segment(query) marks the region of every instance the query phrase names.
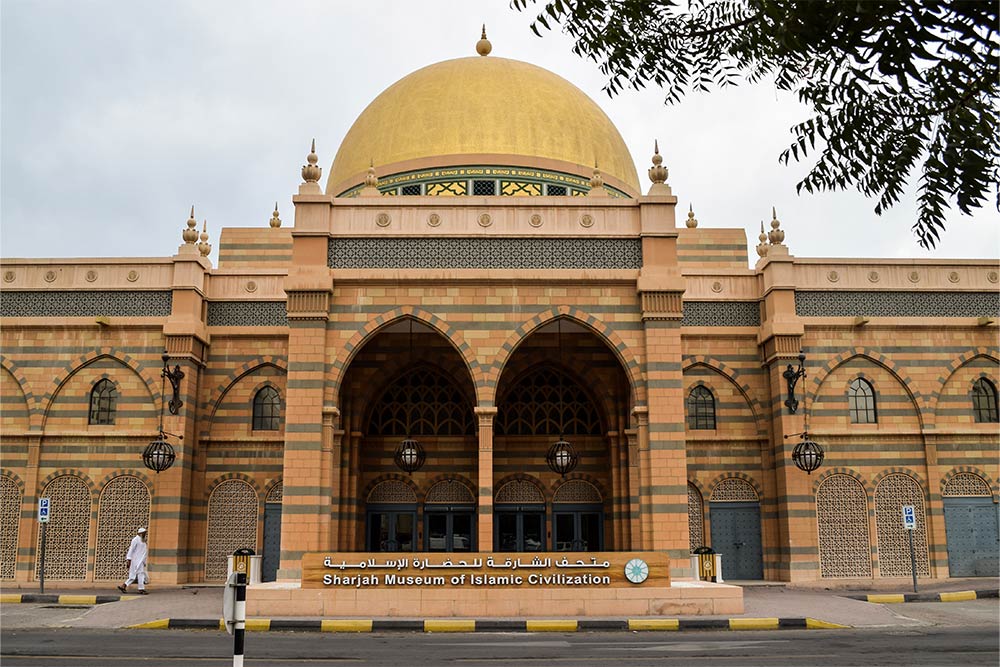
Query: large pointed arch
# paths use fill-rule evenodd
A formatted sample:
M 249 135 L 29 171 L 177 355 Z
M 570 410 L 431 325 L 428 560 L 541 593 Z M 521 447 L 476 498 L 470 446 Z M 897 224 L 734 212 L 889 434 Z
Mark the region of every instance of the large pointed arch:
M 765 414 L 764 408 L 753 394 L 753 391 L 749 384 L 743 381 L 738 370 L 730 367 L 723 362 L 713 357 L 706 355 L 685 355 L 682 364 L 682 373 L 685 373 L 695 366 L 702 366 L 716 372 L 734 385 L 747 403 L 751 411 L 758 436 L 763 437 L 767 435 L 766 428 L 762 422 L 761 416 Z
M 978 359 L 985 359 L 1000 365 L 1000 355 L 997 348 L 978 347 L 971 349 L 960 355 L 951 362 L 937 380 L 935 387 L 928 399 L 928 419 L 930 423 L 935 423 L 939 403 L 942 393 L 956 373 L 969 364 Z M 995 376 L 991 378 L 996 385 L 997 378 Z
M 854 347 L 841 353 L 824 364 L 822 368 L 813 374 L 812 381 L 805 393 L 803 414 L 811 414 L 813 410 L 813 405 L 827 377 L 842 365 L 856 358 L 863 358 L 885 370 L 896 379 L 910 400 L 920 427 L 924 428 L 929 413 L 927 409 L 927 400 L 916 388 L 916 384 L 903 368 L 888 357 L 877 350 L 865 347 Z
M 486 375 L 471 348 L 459 331 L 437 315 L 418 307 L 410 306 L 402 306 L 381 314 L 371 319 L 352 336 L 342 347 L 347 355 L 343 360 L 339 359 L 332 364 L 328 396 L 337 397 L 351 363 L 364 346 L 388 326 L 405 319 L 411 319 L 430 328 L 443 337 L 455 350 L 463 360 L 475 390 L 477 403 L 481 404 L 483 395 L 486 390 Z
M 44 428 L 45 422 L 57 396 L 71 379 L 95 363 L 105 359 L 110 359 L 129 369 L 142 380 L 146 388 L 151 402 L 155 408 L 162 398 L 159 391 L 159 387 L 149 368 L 136 358 L 115 348 L 105 347 L 93 351 L 70 361 L 56 376 L 48 386 L 47 392 L 39 399 L 43 405 L 39 426 Z
M 561 318 L 570 320 L 584 327 L 604 342 L 611 352 L 619 361 L 627 379 L 634 407 L 644 406 L 647 402 L 645 384 L 640 364 L 623 341 L 614 330 L 597 318 L 582 310 L 568 305 L 562 305 L 540 312 L 516 328 L 502 345 L 489 371 L 489 380 L 486 401 L 480 404 L 491 406 L 495 405 L 498 382 L 508 362 L 517 348 L 534 333 L 549 323 Z
M 32 389 L 31 383 L 18 364 L 8 357 L 0 354 L 0 366 L 9 373 L 19 386 L 25 405 L 30 428 L 40 426 L 41 412 L 41 407 L 40 402 Z

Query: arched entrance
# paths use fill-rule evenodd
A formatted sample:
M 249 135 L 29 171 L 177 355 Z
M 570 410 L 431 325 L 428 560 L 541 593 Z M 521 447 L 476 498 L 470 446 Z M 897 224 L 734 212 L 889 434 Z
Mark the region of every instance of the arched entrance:
M 381 329 L 357 352 L 344 376 L 338 403 L 344 432 L 342 449 L 338 537 L 343 550 L 390 551 L 468 551 L 474 549 L 476 500 L 473 490 L 462 481 L 478 477 L 478 440 L 474 413 L 475 391 L 466 363 L 456 349 L 438 332 L 415 318 L 405 317 Z M 411 472 L 401 469 L 394 456 L 402 440 L 416 440 L 426 456 L 422 466 Z
M 498 381 L 493 446 L 494 479 L 507 480 L 495 490 L 494 549 L 504 551 L 577 550 L 581 551 L 630 549 L 631 526 L 627 520 L 616 524 L 612 517 L 629 515 L 630 476 L 627 452 L 632 400 L 631 386 L 618 358 L 601 338 L 573 319 L 560 317 L 536 330 L 521 343 L 506 362 Z M 578 456 L 577 468 L 567 477 L 548 468 L 545 453 L 558 440 L 568 441 Z M 540 489 L 550 489 L 552 502 L 547 505 Z

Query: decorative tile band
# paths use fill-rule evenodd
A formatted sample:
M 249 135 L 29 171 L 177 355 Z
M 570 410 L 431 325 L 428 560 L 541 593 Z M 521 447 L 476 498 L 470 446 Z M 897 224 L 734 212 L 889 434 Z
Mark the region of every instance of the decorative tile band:
M 219 301 L 207 303 L 207 326 L 288 326 L 286 301 Z
M 639 269 L 642 265 L 641 240 L 636 238 L 330 238 L 328 249 L 328 265 L 332 268 L 388 269 L 393 268 L 438 268 L 451 269 L 474 268 L 499 269 Z
M 812 292 L 795 292 L 796 315 L 810 317 L 867 316 L 906 317 L 975 317 L 986 316 L 995 317 L 1000 315 L 1000 292 L 914 292 L 892 291 L 816 291 Z
M 704 302 L 686 301 L 683 305 L 683 316 L 681 326 L 760 326 L 760 309 L 757 301 L 710 301 Z
M 168 291 L 5 291 L 0 299 L 0 317 L 62 317 L 85 316 L 139 317 L 166 317 L 171 314 L 172 302 L 172 292 Z

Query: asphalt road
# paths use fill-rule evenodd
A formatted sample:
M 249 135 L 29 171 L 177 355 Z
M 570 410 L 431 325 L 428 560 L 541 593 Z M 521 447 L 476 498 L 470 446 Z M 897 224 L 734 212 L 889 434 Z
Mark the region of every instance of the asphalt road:
M 739 632 L 520 634 L 435 634 L 409 633 L 341 635 L 278 632 L 247 634 L 246 665 L 256 667 L 341 665 L 390 666 L 456 665 L 463 667 L 495 667 L 511 665 L 584 666 L 624 665 L 630 667 L 683 665 L 768 666 L 814 665 L 835 666 L 998 665 L 999 656 L 997 627 L 932 626 L 920 628 Z M 0 634 L 0 661 L 4 666 L 103 667 L 164 665 L 170 667 L 212 667 L 232 664 L 232 637 L 218 632 L 180 631 L 5 629 Z

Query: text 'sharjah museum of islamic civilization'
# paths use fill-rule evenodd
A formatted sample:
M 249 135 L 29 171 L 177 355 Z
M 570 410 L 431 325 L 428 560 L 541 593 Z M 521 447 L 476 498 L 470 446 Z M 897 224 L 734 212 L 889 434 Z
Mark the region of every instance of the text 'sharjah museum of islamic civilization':
M 498 614 L 716 612 L 742 606 L 741 590 L 727 581 L 909 578 L 911 534 L 919 577 L 996 575 L 998 518 L 998 260 L 799 258 L 791 253 L 778 219 L 749 244 L 743 229 L 705 226 L 678 204 L 658 149 L 642 182 L 620 133 L 595 102 L 561 77 L 531 64 L 493 56 L 484 35 L 474 55 L 425 66 L 387 88 L 359 115 L 324 174 L 313 146 L 290 214 L 276 209 L 269 224 L 220 230 L 216 267 L 207 236 L 182 203 L 176 255 L 148 258 L 6 259 L 2 268 L 2 443 L 0 577 L 11 585 L 36 585 L 39 563 L 38 500 L 50 499 L 45 579 L 63 585 L 121 581 L 125 548 L 138 526 L 150 525 L 150 570 L 157 585 L 223 581 L 235 550 L 253 549 L 250 598 L 289 611 L 318 587 L 346 614 L 480 613 L 487 597 Z M 723 583 L 697 581 L 707 560 L 691 557 L 700 546 L 715 549 Z M 669 597 L 685 586 L 707 593 Z M 454 585 L 452 597 L 427 592 Z

